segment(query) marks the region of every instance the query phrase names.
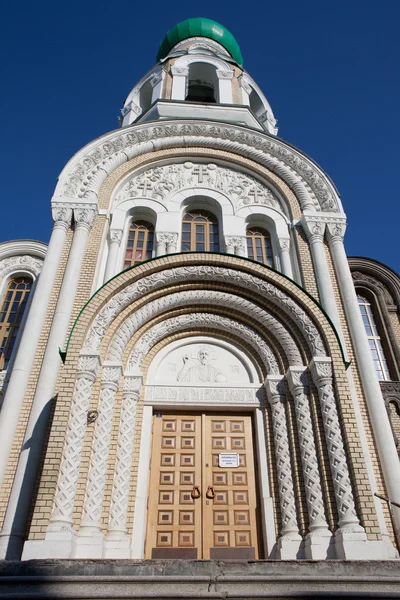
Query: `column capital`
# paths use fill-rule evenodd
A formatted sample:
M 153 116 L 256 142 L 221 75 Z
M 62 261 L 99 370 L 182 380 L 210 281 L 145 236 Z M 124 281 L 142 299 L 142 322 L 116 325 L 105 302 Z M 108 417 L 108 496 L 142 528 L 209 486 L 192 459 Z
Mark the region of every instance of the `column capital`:
M 291 242 L 290 238 L 278 238 L 278 245 L 281 252 L 289 252 L 290 250 L 290 246 Z
M 308 215 L 303 213 L 301 220 L 302 225 L 305 232 L 310 243 L 319 242 L 323 242 L 326 224 L 325 220 L 319 215 Z
M 59 205 L 61 206 L 52 206 L 52 215 L 54 222 L 54 229 L 62 229 L 66 231 L 70 228 L 72 220 L 72 209 L 67 206 Z
M 143 381 L 143 377 L 140 375 L 124 375 L 124 394 L 139 394 L 142 386 Z
M 160 244 L 165 244 L 169 246 L 170 245 L 174 246 L 176 248 L 177 243 L 178 239 L 178 233 L 174 232 L 158 232 L 156 233 L 157 243 Z
M 330 246 L 336 243 L 343 243 L 344 236 L 346 229 L 346 219 L 338 219 L 331 222 L 327 223 L 327 239 Z
M 109 235 L 111 244 L 112 243 L 116 243 L 119 246 L 121 242 L 123 234 L 123 231 L 120 229 L 110 229 Z
M 189 74 L 189 68 L 187 67 L 180 67 L 172 66 L 171 69 L 171 74 L 174 76 L 182 76 L 187 77 Z
M 99 354 L 95 353 L 84 353 L 80 354 L 78 364 L 78 374 L 87 376 L 90 379 L 95 380 L 97 376 L 100 365 L 100 358 Z
M 120 380 L 122 375 L 122 367 L 120 364 L 108 363 L 104 363 L 102 370 L 102 388 L 108 387 L 117 390 L 119 385 Z
M 286 384 L 284 376 L 280 375 L 268 375 L 264 383 L 268 399 L 271 405 L 277 402 L 283 402 L 286 398 Z
M 228 246 L 234 247 L 235 251 L 239 250 L 243 250 L 243 252 L 246 248 L 246 237 L 244 236 L 225 236 L 225 243 L 226 247 L 230 247 Z
M 246 93 L 250 95 L 250 94 L 252 90 L 250 83 L 246 76 L 242 74 L 238 78 L 239 83 Z
M 314 357 L 311 361 L 309 366 L 312 376 L 313 380 L 315 384 L 318 388 L 322 385 L 324 385 L 327 381 L 331 381 L 333 373 L 332 370 L 332 362 L 330 357 Z
M 217 69 L 216 72 L 218 79 L 232 80 L 234 75 L 233 71 L 226 71 Z
M 74 208 L 74 220 L 76 229 L 85 229 L 89 232 L 93 225 L 95 218 L 97 215 L 97 205 L 91 204 L 84 207 Z
M 291 366 L 288 370 L 286 374 L 286 380 L 288 384 L 289 389 L 292 394 L 298 389 L 300 388 L 307 392 L 309 385 L 309 380 L 307 371 L 307 367 L 303 366 L 295 367 Z

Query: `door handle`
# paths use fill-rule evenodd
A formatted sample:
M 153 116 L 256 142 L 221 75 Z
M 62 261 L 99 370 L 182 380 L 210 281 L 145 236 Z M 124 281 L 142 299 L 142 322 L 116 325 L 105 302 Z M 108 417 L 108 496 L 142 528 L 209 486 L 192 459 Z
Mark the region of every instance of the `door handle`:
M 191 495 L 192 498 L 195 499 L 200 498 L 201 496 L 201 494 L 200 487 L 195 485 L 192 490 Z
M 206 494 L 206 497 L 209 499 L 213 499 L 215 498 L 215 494 L 214 490 L 212 486 L 208 486 Z

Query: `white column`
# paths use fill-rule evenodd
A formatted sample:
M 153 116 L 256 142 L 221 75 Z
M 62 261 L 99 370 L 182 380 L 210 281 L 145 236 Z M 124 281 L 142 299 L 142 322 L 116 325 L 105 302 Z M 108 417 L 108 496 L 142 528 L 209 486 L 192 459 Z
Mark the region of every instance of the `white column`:
M 23 332 L 7 389 L 0 414 L 0 438 L 1 442 L 0 463 L 0 486 L 3 479 L 17 426 L 20 412 L 34 359 L 40 335 L 46 315 L 60 260 L 65 241 L 66 233 L 70 227 L 72 216 L 72 209 L 65 207 L 53 208 L 54 225 L 42 271 L 38 277 L 33 298 Z
M 131 474 L 135 436 L 136 410 L 142 384 L 142 376 L 125 375 L 117 451 L 111 501 L 109 522 L 107 536 L 104 542 L 104 556 L 108 558 L 130 558 L 130 540 L 127 534 L 127 516 L 129 500 Z
M 53 402 L 53 396 L 60 364 L 58 349 L 63 347 L 67 333 L 69 322 L 77 288 L 89 232 L 97 212 L 97 208 L 93 205 L 89 208 L 74 208 L 75 231 L 61 288 L 52 323 L 33 402 L 17 467 L 12 489 L 0 539 L 0 557 L 6 555 L 18 559 L 21 555 L 26 523 L 41 456 L 43 444 L 46 434 L 49 416 Z
M 302 223 L 307 235 L 310 246 L 320 299 L 321 303 L 334 325 L 343 344 L 343 335 L 337 305 L 327 261 L 324 244 L 324 236 L 326 224 L 319 216 L 311 216 L 303 214 L 302 219 Z
M 309 386 L 307 374 L 305 367 L 289 367 L 287 374 L 287 380 L 294 402 L 301 458 L 309 521 L 309 532 L 306 538 L 305 547 L 306 558 L 323 560 L 327 558 L 335 558 L 329 554 L 329 548 L 332 537 L 326 520 L 325 507 L 318 461 L 311 416 L 309 396 Z
M 173 77 L 171 99 L 176 100 L 180 100 L 184 101 L 186 97 L 186 92 L 187 86 L 186 84 L 189 73 L 189 68 L 183 68 L 172 66 L 171 69 L 171 73 Z
M 232 87 L 233 71 L 221 71 L 217 69 L 216 73 L 219 81 L 219 103 L 224 104 L 233 104 Z
M 339 223 L 328 224 L 328 242 L 330 246 L 336 274 L 356 357 L 359 371 L 366 399 L 377 448 L 388 494 L 390 498 L 400 503 L 400 465 L 389 420 L 386 412 L 381 390 L 374 366 L 359 308 L 356 294 L 343 243 L 344 229 L 343 225 Z M 400 509 L 392 505 L 392 512 L 397 532 L 397 542 L 400 543 Z
M 282 525 L 281 536 L 278 540 L 278 559 L 294 559 L 299 558 L 300 547 L 302 540 L 299 531 L 296 509 L 295 493 L 292 475 L 292 463 L 291 459 L 285 407 L 286 399 L 286 388 L 284 378 L 280 375 L 266 377 L 265 386 L 269 402 L 271 406 L 276 460 Z
M 282 273 L 293 280 L 293 274 L 291 261 L 290 254 L 290 238 L 278 238 L 278 242 L 280 253 L 280 260 Z
M 356 511 L 349 471 L 342 435 L 333 387 L 331 358 L 326 357 L 314 357 L 310 364 L 310 368 L 314 382 L 318 391 L 322 416 L 336 503 L 339 519 L 338 523 L 339 527 L 335 534 L 336 557 L 340 559 L 355 559 L 364 557 L 360 551 L 367 539 L 365 532 L 359 523 Z
M 103 537 L 101 529 L 101 521 L 103 501 L 107 474 L 115 401 L 117 391 L 122 372 L 122 366 L 113 364 L 104 364 L 102 371 L 102 381 L 98 407 L 98 417 L 95 424 L 87 483 L 80 530 L 74 544 L 72 558 L 101 558 L 103 553 Z
M 106 282 L 116 274 L 117 270 L 117 263 L 118 255 L 120 244 L 122 239 L 123 231 L 119 229 L 111 229 L 109 237 L 110 237 L 110 242 L 108 255 L 104 278 L 104 282 Z

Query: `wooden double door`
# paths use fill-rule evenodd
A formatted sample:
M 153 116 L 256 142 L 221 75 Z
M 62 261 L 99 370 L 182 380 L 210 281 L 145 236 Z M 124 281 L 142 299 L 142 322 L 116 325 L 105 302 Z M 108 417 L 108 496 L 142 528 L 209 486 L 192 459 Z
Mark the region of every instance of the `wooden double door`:
M 259 539 L 257 519 L 257 500 L 252 428 L 252 419 L 251 415 L 185 414 L 158 412 L 153 417 L 153 436 L 148 508 L 148 519 L 145 552 L 146 558 L 224 559 L 259 559 Z

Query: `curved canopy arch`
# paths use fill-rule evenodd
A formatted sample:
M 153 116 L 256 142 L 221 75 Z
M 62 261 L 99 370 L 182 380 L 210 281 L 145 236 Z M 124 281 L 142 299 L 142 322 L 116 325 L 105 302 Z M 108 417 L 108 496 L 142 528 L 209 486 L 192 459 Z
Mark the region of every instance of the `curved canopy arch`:
M 294 339 L 282 323 L 274 316 L 252 302 L 234 294 L 212 290 L 187 290 L 168 294 L 150 302 L 128 316 L 124 320 L 112 337 L 106 355 L 106 361 L 121 362 L 126 348 L 133 335 L 146 323 L 150 322 L 161 314 L 168 318 L 169 312 L 179 307 L 200 307 L 214 306 L 218 308 L 234 310 L 238 315 L 237 319 L 251 317 L 263 330 L 268 332 L 274 353 L 283 354 L 286 358 L 287 365 L 294 366 L 302 365 L 304 361 Z
M 223 124 L 212 124 L 200 121 L 195 123 L 176 120 L 157 124 L 143 124 L 130 126 L 107 134 L 89 144 L 77 153 L 67 164 L 60 177 L 52 200 L 60 202 L 75 202 L 80 199 L 97 202 L 100 186 L 115 169 L 132 158 L 157 150 L 186 146 L 204 147 L 225 150 L 250 158 L 273 171 L 283 179 L 296 195 L 302 209 L 318 210 L 344 213 L 339 197 L 329 178 L 316 163 L 298 150 L 284 142 L 266 134 L 250 131 L 243 127 Z

